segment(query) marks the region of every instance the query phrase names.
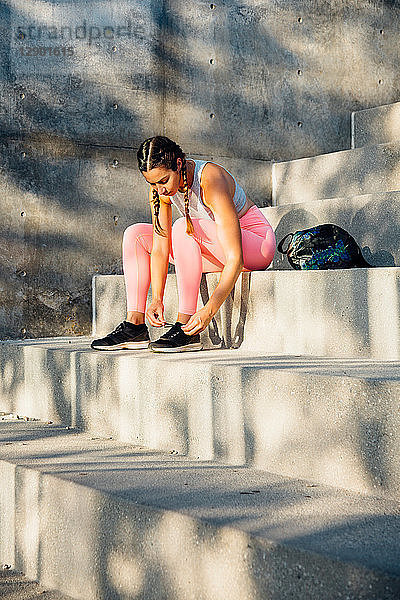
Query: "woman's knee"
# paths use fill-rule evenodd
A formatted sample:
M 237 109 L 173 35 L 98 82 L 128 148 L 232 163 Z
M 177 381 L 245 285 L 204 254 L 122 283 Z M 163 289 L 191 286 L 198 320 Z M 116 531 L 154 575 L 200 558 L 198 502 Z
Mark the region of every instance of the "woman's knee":
M 173 239 L 181 238 L 185 233 L 186 235 L 186 230 L 187 226 L 185 217 L 179 217 L 174 223 L 172 227 L 172 233 Z
M 124 232 L 123 237 L 123 243 L 131 243 L 144 233 L 148 231 L 149 227 L 153 227 L 147 223 L 136 223 L 127 227 Z

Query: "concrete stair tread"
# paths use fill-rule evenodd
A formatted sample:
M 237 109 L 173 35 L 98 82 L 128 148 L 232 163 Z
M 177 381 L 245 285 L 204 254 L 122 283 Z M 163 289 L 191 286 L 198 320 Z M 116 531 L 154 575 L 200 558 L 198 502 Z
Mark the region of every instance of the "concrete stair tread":
M 92 336 L 65 336 L 61 337 L 31 338 L 11 340 L 1 340 L 0 345 L 5 347 L 10 346 L 14 346 L 18 347 L 21 346 L 26 347 L 35 346 L 59 349 L 70 349 L 70 345 L 75 350 L 79 348 L 85 349 L 92 339 Z
M 77 486 L 76 493 L 79 499 L 79 489 L 83 486 L 136 505 L 149 507 L 157 511 L 178 512 L 196 521 L 205 521 L 218 530 L 225 528 L 239 530 L 267 549 L 270 544 L 289 547 L 359 566 L 400 578 L 400 503 L 264 472 L 253 468 L 219 464 L 122 444 L 113 440 L 99 440 L 87 435 L 40 423 L 4 424 L 0 425 L 0 464 L 11 463 L 19 467 L 40 472 L 42 477 L 50 478 L 54 486 L 58 478 Z
M 400 183 L 398 167 L 400 152 L 400 141 L 381 143 L 303 158 L 273 163 L 273 192 L 272 201 L 273 205 L 279 205 L 310 201 L 325 198 L 348 197 L 361 194 L 387 192 L 400 190 Z
M 352 148 L 362 147 L 369 145 L 392 142 L 400 139 L 400 101 L 392 103 L 373 107 L 353 112 L 351 116 L 352 126 L 351 136 Z
M 238 349 L 206 349 L 196 352 L 162 354 L 149 351 L 145 349 L 138 350 L 98 351 L 90 349 L 91 337 L 79 338 L 47 338 L 27 340 L 9 340 L 0 344 L 7 346 L 37 348 L 41 351 L 46 350 L 64 351 L 82 353 L 92 353 L 99 361 L 114 358 L 116 361 L 123 357 L 131 357 L 132 361 L 141 360 L 152 361 L 156 364 L 160 363 L 173 363 L 177 365 L 190 362 L 219 366 L 231 366 L 249 369 L 289 370 L 298 373 L 307 373 L 317 375 L 331 375 L 335 377 L 342 376 L 371 379 L 400 380 L 400 361 L 394 360 L 377 360 L 366 358 L 321 357 L 310 355 L 267 355 L 262 352 L 251 352 Z
M 218 350 L 163 355 L 145 351 L 98 352 L 90 348 L 90 338 L 76 340 L 65 338 L 63 343 L 51 338 L 47 340 L 28 340 L 25 344 L 8 342 L 0 347 L 2 374 L 0 393 L 0 411 L 13 415 L 16 422 L 26 418 L 40 419 L 78 428 L 95 436 L 109 437 L 165 451 L 173 449 L 183 454 L 233 464 L 245 464 L 290 477 L 294 476 L 365 493 L 398 498 L 400 490 L 400 468 L 398 448 L 400 418 L 398 408 L 400 393 L 399 361 L 362 358 L 328 358 L 296 353 L 278 354 L 237 350 Z
M 372 198 L 384 198 L 388 197 L 392 194 L 400 193 L 400 191 L 383 191 L 372 194 L 368 193 L 353 194 L 353 197 L 360 200 Z M 348 202 L 349 198 L 348 196 L 336 196 L 332 197 L 314 198 L 306 202 L 312 206 L 318 206 L 319 203 L 332 202 L 337 201 Z M 277 206 L 273 206 L 261 207 L 260 210 L 263 214 L 267 215 L 271 209 L 283 209 L 288 208 L 292 206 L 297 209 L 299 208 L 299 203 L 294 203 L 292 204 L 288 204 Z M 310 160 L 318 157 L 309 157 L 311 158 L 294 159 L 299 161 L 304 160 Z M 339 151 L 342 152 L 346 152 L 349 150 Z M 281 164 L 280 162 L 275 164 Z M 289 162 L 294 162 L 292 161 L 286 161 Z M 400 145 L 400 139 L 399 142 Z
M 328 157 L 337 157 L 349 155 L 359 152 L 361 153 L 364 147 L 365 146 L 358 148 L 349 148 L 341 150 L 309 156 L 288 160 L 274 162 L 274 165 L 279 165 L 300 163 L 310 161 L 317 159 Z M 400 148 L 400 138 L 399 140 L 381 143 L 379 144 L 370 144 L 369 147 L 373 147 L 384 150 L 387 148 Z
M 33 600 L 45 597 L 48 600 L 72 600 L 72 598 L 57 591 L 45 589 L 43 586 L 36 582 L 29 580 L 20 573 L 10 569 L 0 569 L 0 596 L 7 600 Z
M 364 257 L 371 266 L 388 267 L 400 265 L 400 192 L 384 192 L 372 194 L 363 194 L 346 197 L 314 199 L 309 201 L 270 207 L 261 209 L 273 228 L 278 242 L 288 234 L 296 231 L 310 228 L 323 223 L 333 223 L 343 228 L 353 236 L 362 251 Z M 287 260 L 286 256 L 277 251 L 270 269 L 292 269 Z
M 225 347 L 233 347 L 252 352 L 256 349 L 267 355 L 298 355 L 360 357 L 387 360 L 400 360 L 400 344 L 399 295 L 400 271 L 398 267 L 386 267 L 301 271 L 285 268 L 283 261 L 277 257 L 276 262 L 284 267 L 242 274 L 236 284 L 232 301 L 232 294 L 225 302 L 216 316 L 212 327 L 202 334 L 202 340 L 207 348 L 219 347 L 223 339 Z M 124 316 L 126 310 L 124 281 L 122 275 L 94 277 L 94 330 L 97 338 L 109 333 Z M 166 318 L 171 323 L 176 316 L 177 308 L 176 276 L 171 273 L 167 279 L 165 296 Z M 218 274 L 208 274 L 202 281 L 203 291 L 200 295 L 198 307 L 211 295 L 218 283 Z M 149 332 L 153 338 L 160 335 L 159 329 Z M 278 216 L 281 207 L 275 209 Z

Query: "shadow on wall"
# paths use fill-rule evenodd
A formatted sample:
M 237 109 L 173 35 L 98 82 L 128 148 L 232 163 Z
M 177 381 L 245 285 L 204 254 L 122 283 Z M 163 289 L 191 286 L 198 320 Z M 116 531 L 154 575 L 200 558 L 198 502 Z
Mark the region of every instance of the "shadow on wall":
M 386 24 L 378 25 L 380 19 L 370 11 L 370 5 L 351 7 L 342 5 L 308 2 L 298 6 L 294 3 L 276 2 L 272 5 L 231 1 L 219 5 L 189 6 L 180 0 L 167 0 L 166 5 L 166 33 L 164 50 L 167 97 L 165 116 L 166 128 L 175 136 L 202 153 L 216 153 L 222 147 L 226 155 L 278 160 L 296 158 L 350 147 L 350 111 L 397 100 L 400 94 L 396 82 L 397 63 L 390 42 L 397 38 L 390 21 L 399 7 L 388 7 L 379 15 Z M 383 63 L 388 77 L 383 87 L 377 74 Z M 183 118 L 180 122 L 171 118 L 177 109 Z M 199 22 L 204 25 L 199 36 Z M 385 26 L 385 37 L 380 33 Z
M 0 293 L 4 314 L 0 337 L 34 336 L 89 332 L 90 279 L 95 272 L 116 273 L 121 271 L 120 243 L 124 227 L 135 221 L 149 220 L 145 187 L 135 169 L 134 150 L 145 137 L 162 131 L 179 142 L 188 153 L 245 159 L 281 160 L 349 146 L 350 110 L 396 100 L 399 94 L 397 73 L 398 55 L 396 20 L 398 6 L 388 3 L 379 20 L 368 5 L 344 9 L 325 3 L 304 4 L 301 15 L 295 5 L 277 1 L 273 6 L 245 6 L 238 2 L 189 4 L 180 0 L 129 2 L 94 3 L 86 17 L 86 3 L 53 3 L 51 13 L 43 14 L 43 2 L 24 3 L 11 0 L 1 6 L 2 27 L 0 41 L 2 55 L 0 95 L 10 110 L 1 114 L 3 135 L 1 171 L 2 215 Z M 65 37 L 81 28 L 68 47 L 74 51 L 71 59 L 49 50 L 61 46 L 61 24 L 66 25 Z M 385 70 L 384 85 L 377 84 L 382 63 Z M 43 56 L 32 51 L 38 46 L 45 48 Z M 354 86 L 355 73 L 359 73 L 360 86 Z
M 1 41 L 7 61 L 1 73 L 1 90 L 11 109 L 3 128 L 1 169 L 2 179 L 2 233 L 0 241 L 2 260 L 0 271 L 0 295 L 4 317 L 0 331 L 0 338 L 86 333 L 90 326 L 90 287 L 92 275 L 97 272 L 116 273 L 121 272 L 121 242 L 123 229 L 134 221 L 146 221 L 150 218 L 147 202 L 147 188 L 137 170 L 135 148 L 141 139 L 156 132 L 154 122 L 162 122 L 155 98 L 140 104 L 132 96 L 149 93 L 148 66 L 133 62 L 128 68 L 129 57 L 120 57 L 119 69 L 98 67 L 96 60 L 109 65 L 110 49 L 105 45 L 98 47 L 75 43 L 76 59 L 68 68 L 61 57 L 19 55 L 40 43 L 29 37 L 28 23 L 32 25 L 31 37 L 38 36 L 38 27 L 50 18 L 59 26 L 65 12 L 72 24 L 81 23 L 82 7 L 57 6 L 50 17 L 41 12 L 40 3 L 33 3 L 28 13 L 21 4 L 11 3 L 1 8 L 4 25 Z M 17 25 L 26 36 L 16 40 Z M 128 135 L 121 145 L 121 130 Z M 101 8 L 97 15 L 101 22 L 104 18 Z M 47 41 L 50 51 L 55 43 Z
M 21 50 L 38 39 L 37 27 L 48 19 L 35 2 L 27 12 L 21 3 L 12 2 L 3 8 L 3 20 L 9 30 L 4 32 L 3 45 L 7 59 L 3 74 L 9 83 L 14 83 L 18 104 L 16 112 L 18 129 L 66 135 L 82 142 L 133 147 L 147 135 L 149 128 L 160 130 L 162 115 L 166 131 L 181 132 L 177 137 L 189 152 L 244 158 L 286 159 L 349 147 L 350 110 L 397 100 L 399 93 L 397 79 L 398 49 L 390 42 L 398 34 L 393 24 L 399 7 L 389 5 L 380 17 L 386 24 L 380 24 L 367 5 L 346 9 L 325 3 L 304 5 L 300 14 L 295 5 L 277 2 L 273 6 L 245 6 L 235 0 L 221 4 L 188 5 L 181 0 L 166 0 L 162 2 L 112 2 L 113 12 L 100 3 L 86 19 L 87 31 L 79 31 L 80 40 L 74 39 L 75 27 L 82 27 L 85 4 L 55 7 L 52 17 L 60 35 L 60 24 L 72 26 L 73 60 L 55 61 L 55 57 L 43 56 L 47 61 L 34 60 L 35 56 L 21 56 Z M 97 31 L 96 39 L 89 40 L 91 25 L 115 25 L 114 38 Z M 379 85 L 376 70 L 383 63 L 387 73 L 386 86 Z M 178 104 L 183 109 L 177 122 L 175 110 Z M 30 91 L 22 89 L 25 82 L 34 87 Z M 20 34 L 10 43 L 7 34 Z M 68 92 L 68 101 L 61 93 L 64 85 Z M 119 32 L 117 26 L 128 26 L 132 27 Z M 361 81 L 358 89 L 354 84 L 355 77 Z M 384 38 L 380 32 L 387 23 Z

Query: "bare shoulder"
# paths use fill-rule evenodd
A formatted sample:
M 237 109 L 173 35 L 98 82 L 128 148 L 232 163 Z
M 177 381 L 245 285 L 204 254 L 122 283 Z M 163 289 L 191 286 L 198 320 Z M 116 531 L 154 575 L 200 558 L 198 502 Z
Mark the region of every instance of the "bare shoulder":
M 232 176 L 221 166 L 214 163 L 207 163 L 204 167 L 201 176 L 200 184 L 205 193 L 214 193 L 212 192 L 227 193 L 232 199 L 235 189 L 235 182 Z
M 201 182 L 202 186 L 206 186 L 211 183 L 214 183 L 226 181 L 226 176 L 230 177 L 226 170 L 221 166 L 211 162 L 208 162 L 204 167 L 201 174 Z

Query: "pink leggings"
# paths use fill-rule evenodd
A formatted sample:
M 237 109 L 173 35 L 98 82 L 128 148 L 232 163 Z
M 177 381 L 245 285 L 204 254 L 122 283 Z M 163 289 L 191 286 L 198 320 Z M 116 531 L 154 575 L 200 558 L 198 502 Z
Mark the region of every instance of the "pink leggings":
M 193 219 L 195 234 L 191 237 L 186 232 L 186 221 L 182 216 L 172 226 L 172 248 L 170 262 L 175 264 L 177 280 L 180 313 L 191 315 L 196 312 L 201 277 L 202 273 L 222 271 L 225 261 L 225 255 L 217 238 L 216 223 L 210 219 Z M 126 228 L 123 240 L 123 262 L 127 299 L 127 310 L 145 313 L 147 296 L 151 280 L 150 267 L 150 255 L 152 250 L 153 226 L 147 223 L 139 223 Z M 252 206 L 239 221 L 242 235 L 244 268 L 249 271 L 266 269 L 272 261 L 276 246 L 274 231 L 258 207 Z

